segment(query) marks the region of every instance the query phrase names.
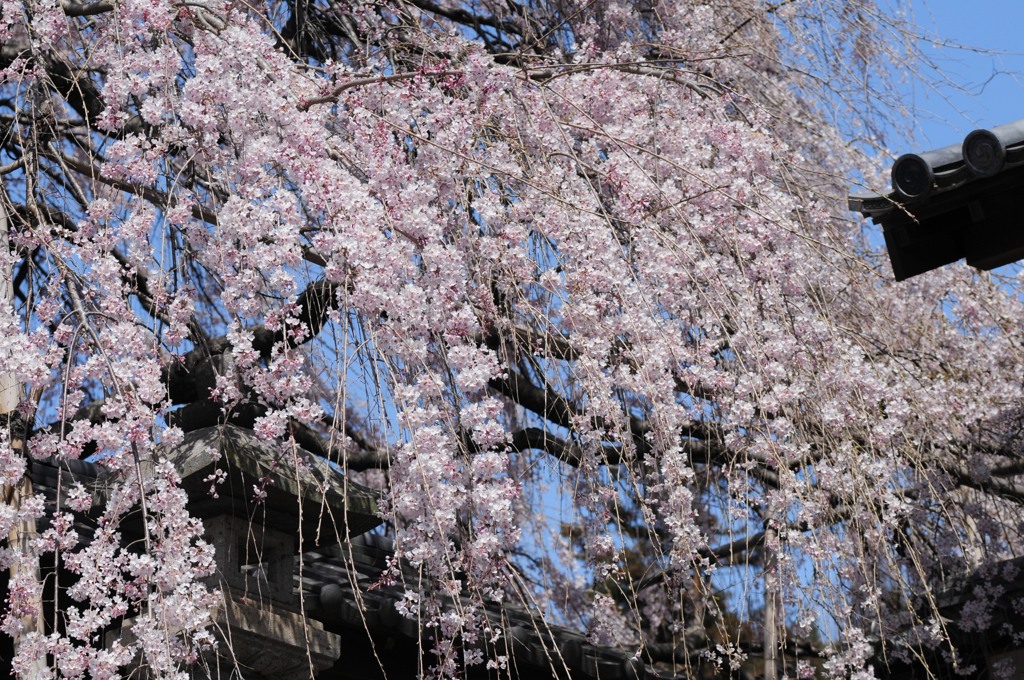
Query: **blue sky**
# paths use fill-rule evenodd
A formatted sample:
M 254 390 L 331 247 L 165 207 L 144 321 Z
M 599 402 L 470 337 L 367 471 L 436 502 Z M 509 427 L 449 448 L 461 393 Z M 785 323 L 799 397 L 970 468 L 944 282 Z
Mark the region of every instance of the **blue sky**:
M 892 148 L 894 153 L 932 149 L 959 141 L 970 131 L 978 127 L 990 127 L 1024 117 L 1024 0 L 912 0 L 911 9 L 915 22 L 927 34 L 965 48 L 925 46 L 926 55 L 935 60 L 951 83 L 931 82 L 931 87 L 918 83 L 906 88 L 906 104 L 913 106 L 919 126 L 914 140 L 907 136 L 905 148 Z M 894 146 L 900 142 L 894 137 L 890 143 Z

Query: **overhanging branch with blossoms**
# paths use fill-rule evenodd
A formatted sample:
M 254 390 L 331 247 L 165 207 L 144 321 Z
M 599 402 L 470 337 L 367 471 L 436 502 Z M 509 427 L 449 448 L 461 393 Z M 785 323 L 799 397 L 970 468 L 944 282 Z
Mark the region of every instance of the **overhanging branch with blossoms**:
M 327 459 L 331 471 L 380 491 L 381 532 L 394 542 L 395 562 L 374 578 L 419 575 L 381 626 L 424 625 L 416 639 L 424 675 L 516 674 L 499 652 L 484 659 L 470 641 L 500 638 L 494 612 L 543 611 L 543 625 L 572 627 L 587 639 L 589 658 L 623 659 L 663 674 L 753 672 L 755 650 L 766 678 L 796 671 L 846 677 L 886 658 L 930 659 L 957 645 L 935 597 L 977 569 L 1016 555 L 1020 548 L 1021 300 L 1014 282 L 957 271 L 931 272 L 912 288 L 889 286 L 884 256 L 844 210 L 847 174 L 870 163 L 848 132 L 878 130 L 884 55 L 920 56 L 913 44 L 878 42 L 901 31 L 876 31 L 874 3 L 648 2 L 273 2 L 260 7 L 224 1 L 47 3 L 5 2 L 0 23 L 0 177 L 9 245 L 4 278 L 11 289 L 0 312 L 0 374 L 18 390 L 17 410 L 32 429 L 25 448 L 4 434 L 0 476 L 14 490 L 34 462 L 90 458 L 116 481 L 98 539 L 82 539 L 54 510 L 9 493 L 3 535 L 37 520 L 53 532 L 35 547 L 10 547 L 10 608 L 4 623 L 18 666 L 73 677 L 92 662 L 127 672 L 141 658 L 156 676 L 183 671 L 208 644 L 207 562 L 169 559 L 207 549 L 199 524 L 118 544 L 119 527 L 164 527 L 191 512 L 165 457 L 185 438 L 222 429 L 281 449 L 281 467 Z M 149 616 L 167 644 L 122 636 L 124 656 L 110 662 L 103 632 L 121 626 L 130 615 Z M 30 629 L 19 622 L 40 608 L 41 579 L 72 583 L 47 611 L 55 614 Z M 294 569 L 320 564 L 316 551 L 298 549 Z M 253 499 L 268 498 L 272 474 L 254 481 Z M 172 616 L 178 602 L 196 625 L 182 626 Z

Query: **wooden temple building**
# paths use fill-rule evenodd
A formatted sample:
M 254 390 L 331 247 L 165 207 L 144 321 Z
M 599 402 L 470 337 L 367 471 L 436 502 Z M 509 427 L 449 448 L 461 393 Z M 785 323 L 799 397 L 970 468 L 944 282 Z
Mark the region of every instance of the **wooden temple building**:
M 280 459 L 284 448 L 289 462 L 295 454 L 293 447 L 276 447 L 242 427 L 226 424 L 194 430 L 169 454 L 190 497 L 190 513 L 203 520 L 207 540 L 215 547 L 217 571 L 210 584 L 222 593 L 222 605 L 215 610 L 213 630 L 219 645 L 191 669 L 192 677 L 249 680 L 339 680 L 410 679 L 422 676 L 433 661 L 430 653 L 432 629 L 400 613 L 395 606 L 406 590 L 424 588 L 415 569 L 402 564 L 399 582 L 381 581 L 381 575 L 395 557 L 391 542 L 380 533 L 376 493 L 349 480 L 325 460 L 299 450 L 303 464 L 298 467 Z M 467 678 L 578 678 L 582 680 L 631 680 L 684 677 L 631 659 L 631 652 L 594 646 L 580 633 L 548 625 L 537 612 L 506 605 L 487 614 L 505 632 L 496 644 L 480 641 L 484 658 L 507 657 L 506 668 L 488 669 L 482 664 L 464 669 Z M 94 489 L 94 505 L 103 507 L 105 476 L 103 466 L 81 460 L 31 462 L 31 481 L 36 493 L 43 492 L 51 509 L 55 507 L 58 487 L 81 482 Z M 132 621 L 128 618 L 106 632 L 107 645 L 132 634 Z M 44 590 L 44 618 L 51 621 L 54 605 L 67 595 Z M 210 476 L 221 469 L 224 480 L 214 498 L 209 492 Z M 90 518 L 82 516 L 78 529 L 88 543 Z M 254 484 L 267 492 L 261 503 L 253 500 Z M 123 527 L 126 542 L 133 540 L 130 521 Z M 53 564 L 42 564 L 43 580 L 52 569 Z M 74 575 L 64 573 L 58 581 L 69 583 Z M 0 649 L 8 665 L 11 649 Z M 141 524 L 133 529 L 141 536 Z

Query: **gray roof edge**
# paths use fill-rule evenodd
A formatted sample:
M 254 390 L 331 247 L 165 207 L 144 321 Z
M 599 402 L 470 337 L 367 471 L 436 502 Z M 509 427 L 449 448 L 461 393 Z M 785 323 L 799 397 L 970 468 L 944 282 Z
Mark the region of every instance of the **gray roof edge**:
M 929 190 L 921 197 L 911 197 L 918 202 L 926 202 L 929 198 L 958 189 L 986 177 L 972 171 L 964 156 L 964 143 L 977 133 L 991 133 L 1010 154 L 997 172 L 1001 173 L 1024 164 L 1024 117 L 1014 121 L 989 128 L 979 128 L 968 133 L 962 141 L 924 152 L 903 154 L 893 164 L 893 168 L 900 159 L 914 157 L 924 161 L 937 176 Z M 886 195 L 872 193 L 862 194 L 849 194 L 848 206 L 851 211 L 860 213 L 866 217 L 872 217 L 884 214 L 896 208 L 902 203 L 900 195 L 895 187 Z M 887 200 L 889 205 L 882 205 Z
M 331 462 L 291 443 L 261 439 L 254 431 L 231 424 L 225 424 L 188 432 L 181 443 L 165 452 L 167 457 L 175 466 L 184 481 L 208 469 L 223 457 L 227 465 L 254 478 L 268 477 L 276 487 L 306 502 L 327 504 L 335 509 L 368 516 L 377 516 L 379 492 L 351 480 L 333 466 Z

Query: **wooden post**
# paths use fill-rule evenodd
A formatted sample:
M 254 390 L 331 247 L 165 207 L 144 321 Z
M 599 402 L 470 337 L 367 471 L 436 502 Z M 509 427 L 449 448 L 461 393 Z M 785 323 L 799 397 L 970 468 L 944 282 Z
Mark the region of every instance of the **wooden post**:
M 0 306 L 7 307 L 14 304 L 13 269 L 9 259 L 9 216 L 6 205 L 6 194 L 0 186 L 0 274 Z M 0 424 L 8 428 L 10 416 L 17 408 L 22 398 L 22 387 L 13 373 L 0 373 Z M 36 531 L 34 520 L 18 521 L 9 533 L 8 543 L 14 550 L 23 554 L 29 553 Z M 18 485 L 4 487 L 3 497 L 7 504 L 17 508 L 25 498 L 32 498 L 33 488 L 30 476 L 26 473 Z M 35 631 L 43 634 L 41 589 L 33 613 L 22 618 L 24 633 Z M 41 658 L 34 661 L 22 678 L 26 680 L 35 680 L 49 676 L 45 658 Z M 16 564 L 10 567 L 11 581 L 16 577 L 21 569 L 28 569 L 38 584 L 40 577 L 38 567 L 27 567 Z M 19 438 L 12 438 L 10 445 L 16 450 L 24 450 L 25 442 Z M 22 641 L 16 637 L 14 644 L 16 654 Z

